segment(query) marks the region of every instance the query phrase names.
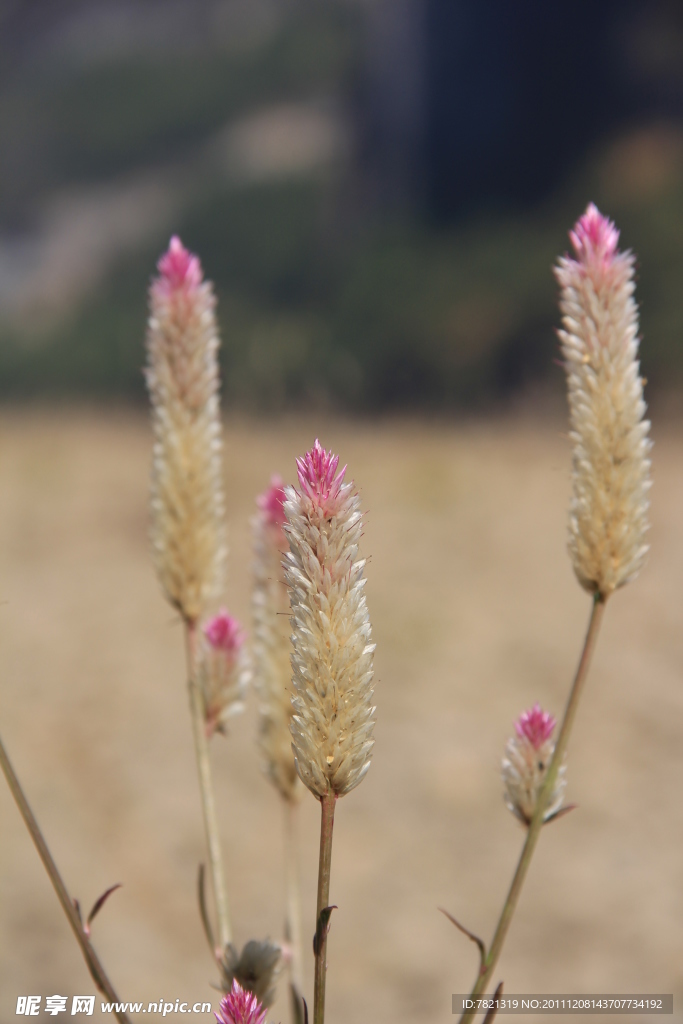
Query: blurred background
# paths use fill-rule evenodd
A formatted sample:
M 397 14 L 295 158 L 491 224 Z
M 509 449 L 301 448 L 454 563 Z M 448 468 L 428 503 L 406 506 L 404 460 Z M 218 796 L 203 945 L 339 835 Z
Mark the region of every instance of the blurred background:
M 516 0 L 0 0 L 0 731 L 68 884 L 86 909 L 111 883 L 123 882 L 94 925 L 95 944 L 124 1000 L 214 999 L 215 976 L 196 905 L 197 866 L 205 857 L 186 695 L 182 631 L 160 594 L 150 560 L 147 505 L 151 440 L 142 375 L 147 286 L 172 232 L 198 253 L 216 288 L 223 343 L 226 497 L 230 534 L 228 608 L 249 624 L 253 500 L 277 471 L 288 481 L 316 434 L 348 464 L 368 514 L 363 541 L 377 667 L 377 746 L 368 779 L 337 808 L 328 1002 L 330 1021 L 439 1024 L 451 1021 L 451 993 L 470 990 L 477 951 L 435 908 L 443 906 L 486 939 L 491 934 L 524 837 L 501 801 L 500 759 L 514 719 L 536 701 L 560 715 L 590 610 L 565 554 L 570 460 L 552 264 L 568 246 L 567 232 L 591 199 L 616 222 L 637 258 L 643 365 L 655 439 L 650 559 L 640 579 L 612 598 L 570 750 L 568 798 L 580 807 L 544 830 L 498 973 L 509 992 L 674 992 L 674 1020 L 683 1021 L 683 685 L 683 419 L 683 8 L 678 0 Z M 91 981 L 4 782 L 0 787 L 0 1024 L 14 1020 L 18 994 L 91 994 Z M 260 770 L 252 695 L 245 716 L 212 751 L 237 942 L 283 933 L 281 808 Z M 313 931 L 319 807 L 305 794 L 300 813 L 305 936 Z M 283 989 L 271 1020 L 290 1020 Z
M 616 221 L 640 262 L 644 370 L 653 394 L 678 383 L 683 373 L 683 305 L 678 300 L 683 266 L 683 9 L 677 0 L 581 0 L 565 6 L 526 0 L 294 0 L 4 0 L 0 6 L 0 394 L 6 397 L 92 395 L 141 400 L 146 286 L 172 231 L 200 255 L 218 293 L 229 406 L 265 411 L 326 407 L 339 410 L 456 409 L 489 406 L 528 390 L 561 392 L 561 374 L 554 365 L 555 286 L 549 268 L 567 244 L 567 230 L 591 199 Z

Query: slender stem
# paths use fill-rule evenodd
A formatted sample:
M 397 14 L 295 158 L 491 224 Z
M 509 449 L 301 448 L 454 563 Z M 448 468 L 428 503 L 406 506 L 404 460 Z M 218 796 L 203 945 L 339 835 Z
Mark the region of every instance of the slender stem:
M 336 794 L 331 792 L 321 798 L 321 830 L 316 919 L 316 932 L 321 913 L 329 904 L 330 875 L 334 818 Z M 314 1008 L 313 1024 L 324 1024 L 325 1002 L 326 968 L 327 928 L 323 928 L 315 955 Z
M 205 720 L 204 703 L 197 675 L 197 645 L 196 624 L 186 622 L 186 640 L 188 671 L 188 684 L 191 713 L 206 839 L 218 928 L 220 954 L 232 940 L 228 903 L 219 831 L 215 805 Z
M 298 847 L 297 813 L 298 805 L 292 801 L 284 800 L 284 845 L 286 900 L 286 937 L 291 949 L 290 974 L 291 979 L 300 997 L 303 990 L 301 936 L 302 931 Z
M 582 651 L 549 767 L 537 801 L 535 810 L 511 885 L 487 955 L 471 994 L 477 996 L 484 992 L 499 958 L 504 942 L 543 823 L 543 817 L 566 751 L 579 700 L 583 689 L 604 611 L 606 599 L 596 593 Z M 460 1024 L 467 1024 L 475 1017 L 475 1011 L 469 1009 L 461 1017 Z
M 99 991 L 105 996 L 109 1002 L 119 1003 L 118 997 L 86 933 L 74 903 L 70 897 L 17 777 L 12 767 L 1 739 L 0 740 L 0 764 L 18 808 L 29 832 L 82 952 L 92 978 Z M 113 1014 L 121 1024 L 130 1024 L 130 1019 L 125 1011 L 117 1009 Z

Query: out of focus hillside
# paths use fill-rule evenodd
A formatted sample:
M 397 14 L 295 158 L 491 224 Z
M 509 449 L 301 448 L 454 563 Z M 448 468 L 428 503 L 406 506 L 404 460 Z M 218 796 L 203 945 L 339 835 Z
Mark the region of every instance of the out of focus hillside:
M 506 12 L 496 0 L 477 5 L 465 0 L 335 0 L 155 2 L 37 0 L 4 4 L 0 19 L 0 394 L 7 397 L 86 394 L 141 397 L 146 288 L 157 259 L 173 232 L 200 255 L 218 293 L 228 402 L 270 411 L 305 405 L 368 409 L 469 406 L 498 401 L 534 383 L 557 387 L 553 261 L 567 246 L 567 230 L 591 199 L 621 226 L 623 243 L 638 254 L 644 369 L 653 394 L 683 378 L 683 310 L 678 285 L 683 275 L 683 18 L 674 4 L 594 3 L 587 35 L 582 9 L 551 15 L 534 0 Z

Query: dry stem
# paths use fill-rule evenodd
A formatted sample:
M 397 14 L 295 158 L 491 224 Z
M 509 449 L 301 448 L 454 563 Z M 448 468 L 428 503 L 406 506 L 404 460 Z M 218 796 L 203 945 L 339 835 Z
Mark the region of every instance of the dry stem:
M 197 676 L 196 633 L 196 623 L 186 623 L 186 641 L 188 672 L 188 684 L 193 731 L 207 846 L 218 928 L 220 956 L 232 939 L 228 903 L 220 839 L 213 789 L 203 700 Z
M 119 1003 L 119 999 L 85 931 L 80 917 L 63 881 L 36 820 L 34 816 L 0 738 L 0 764 L 16 803 L 33 841 L 78 943 L 92 978 L 97 988 L 110 1002 Z M 116 1009 L 114 1015 L 120 1024 L 130 1024 L 130 1019 L 124 1011 Z
M 284 842 L 285 876 L 287 909 L 286 914 L 286 936 L 291 952 L 290 974 L 292 982 L 301 997 L 303 988 L 301 949 L 301 915 L 298 852 L 297 814 L 298 804 L 285 799 L 284 804 Z
M 329 905 L 329 897 L 332 845 L 335 806 L 337 797 L 335 793 L 330 791 L 320 798 L 321 806 L 321 831 L 316 920 L 315 976 L 314 989 L 314 1017 L 313 1024 L 324 1024 L 326 973 L 327 922 L 321 927 L 321 914 Z
M 535 810 L 512 882 L 488 952 L 470 996 L 476 997 L 484 992 L 498 961 L 502 948 L 543 823 L 543 816 L 567 747 L 580 696 L 582 692 L 607 599 L 596 593 L 583 648 L 551 761 L 541 790 L 539 794 Z M 475 1017 L 475 1011 L 469 1009 L 461 1017 L 460 1024 L 468 1024 Z

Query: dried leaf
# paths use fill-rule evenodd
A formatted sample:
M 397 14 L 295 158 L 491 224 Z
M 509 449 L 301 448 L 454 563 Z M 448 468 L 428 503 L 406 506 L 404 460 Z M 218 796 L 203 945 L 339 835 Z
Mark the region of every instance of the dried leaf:
M 316 930 L 313 941 L 313 951 L 315 956 L 318 956 L 323 940 L 329 931 L 331 914 L 333 909 L 339 909 L 335 904 L 322 909 L 318 919 Z

